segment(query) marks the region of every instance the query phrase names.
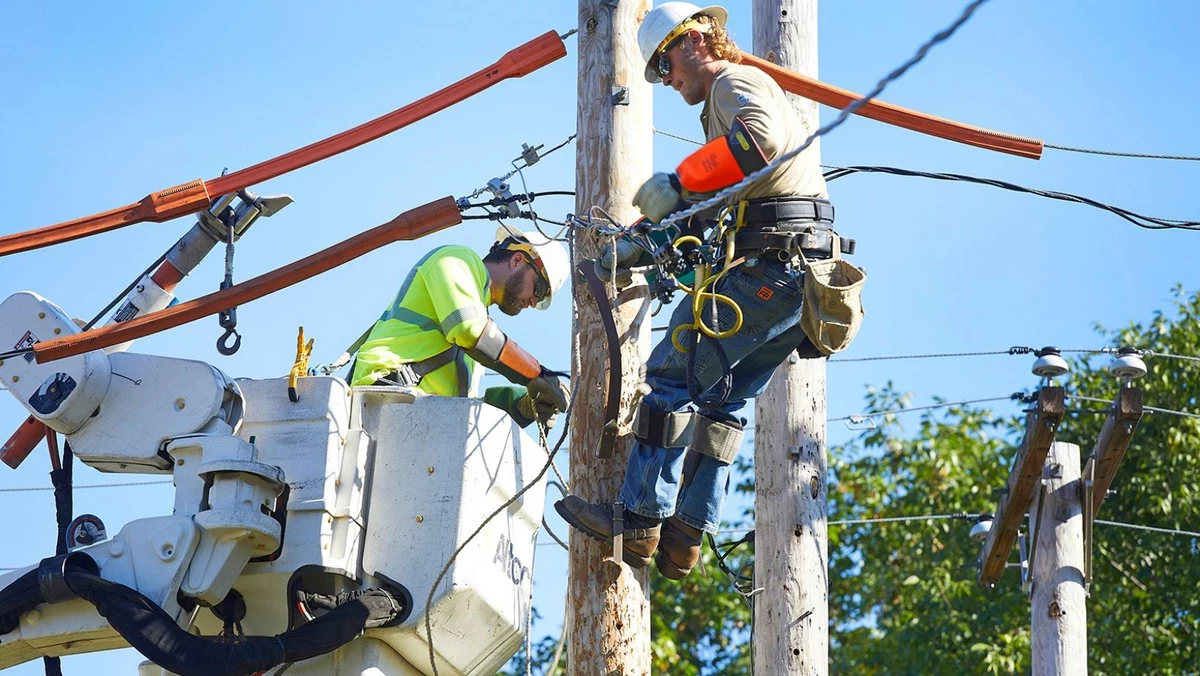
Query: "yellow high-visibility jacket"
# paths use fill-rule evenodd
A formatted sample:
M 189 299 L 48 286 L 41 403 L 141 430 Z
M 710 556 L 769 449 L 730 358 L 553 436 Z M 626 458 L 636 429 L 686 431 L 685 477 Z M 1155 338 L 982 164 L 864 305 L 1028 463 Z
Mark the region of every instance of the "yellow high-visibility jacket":
M 375 324 L 359 351 L 351 382 L 352 386 L 370 384 L 406 363 L 419 362 L 457 346 L 464 350 L 474 348 L 488 321 L 487 307 L 491 304 L 490 277 L 480 255 L 466 246 L 448 245 L 432 250 L 414 267 L 400 288 L 393 302 Z M 432 395 L 459 396 L 458 366 L 453 361 L 425 375 L 418 387 Z M 460 358 L 466 360 L 470 383 L 466 389 L 470 396 L 476 396 L 477 384 L 475 361 L 463 353 Z

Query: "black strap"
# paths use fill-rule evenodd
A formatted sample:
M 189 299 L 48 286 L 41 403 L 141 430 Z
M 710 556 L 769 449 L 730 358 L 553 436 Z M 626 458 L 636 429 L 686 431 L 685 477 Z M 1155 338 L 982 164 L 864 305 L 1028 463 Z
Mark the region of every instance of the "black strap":
M 64 436 L 61 469 L 50 472 L 55 497 L 57 532 L 56 553 L 59 559 L 67 554 L 67 538 L 69 525 L 72 521 L 73 507 L 72 491 L 73 455 L 69 444 Z M 43 657 L 46 676 L 62 676 L 60 657 Z M 56 590 L 62 591 L 57 584 L 50 584 L 51 580 L 44 577 L 43 571 L 39 569 L 39 585 L 44 592 Z M 62 587 L 66 587 L 59 568 L 57 580 Z M 66 588 L 67 598 L 73 597 L 75 593 Z M 46 568 L 45 560 L 40 568 Z M 48 434 L 56 434 L 53 430 Z
M 576 269 L 585 279 L 596 303 L 605 333 L 609 360 L 609 381 L 604 413 L 605 422 L 595 456 L 604 459 L 612 457 L 615 448 L 618 430 L 617 422 L 620 414 L 621 380 L 622 367 L 619 335 L 615 322 L 614 313 L 603 283 L 596 273 L 593 260 L 584 260 L 579 263 Z
M 437 369 L 456 360 L 462 351 L 456 344 L 440 353 L 426 359 L 408 364 L 418 381 L 425 376 Z
M 832 256 L 833 237 L 837 235 L 827 228 L 814 228 L 814 232 L 791 232 L 784 230 L 750 227 L 741 229 L 735 236 L 735 247 L 738 252 L 749 254 L 756 251 L 773 250 L 792 252 L 799 251 L 809 256 Z M 840 252 L 849 255 L 854 253 L 856 246 L 856 240 L 838 236 Z
M 747 224 L 771 224 L 787 221 L 811 221 L 831 225 L 834 221 L 835 210 L 832 204 L 826 200 L 815 198 L 771 198 L 749 201 L 743 213 L 743 222 Z

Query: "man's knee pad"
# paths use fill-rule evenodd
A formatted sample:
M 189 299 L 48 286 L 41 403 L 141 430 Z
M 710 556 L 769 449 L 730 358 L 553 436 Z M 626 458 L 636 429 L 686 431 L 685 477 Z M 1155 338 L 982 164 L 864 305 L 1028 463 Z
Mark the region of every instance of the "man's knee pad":
M 633 432 L 636 439 L 644 444 L 666 448 L 682 448 L 688 446 L 692 436 L 694 413 L 690 411 L 667 413 L 655 410 L 643 401 L 638 408 L 633 421 Z
M 712 457 L 722 464 L 731 464 L 738 453 L 744 436 L 744 431 L 738 422 L 697 413 L 694 417 L 691 441 L 689 451 Z

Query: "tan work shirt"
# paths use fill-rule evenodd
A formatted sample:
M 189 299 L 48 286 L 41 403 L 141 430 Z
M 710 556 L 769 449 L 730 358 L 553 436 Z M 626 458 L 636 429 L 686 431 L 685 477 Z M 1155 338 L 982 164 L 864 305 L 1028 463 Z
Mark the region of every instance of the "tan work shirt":
M 739 64 L 730 64 L 717 75 L 710 90 L 700 117 L 708 141 L 728 135 L 735 117 L 742 119 L 769 161 L 800 146 L 808 136 L 799 117 L 776 82 L 758 68 Z M 815 150 L 811 147 L 773 171 L 760 181 L 735 195 L 734 200 L 789 196 L 827 197 L 826 185 L 818 163 L 811 159 Z

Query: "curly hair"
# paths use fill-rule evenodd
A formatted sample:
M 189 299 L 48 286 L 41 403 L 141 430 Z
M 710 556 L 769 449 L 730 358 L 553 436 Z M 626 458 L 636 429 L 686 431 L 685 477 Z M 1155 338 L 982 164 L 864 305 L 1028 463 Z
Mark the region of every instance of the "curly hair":
M 741 63 L 741 52 L 725 28 L 717 25 L 711 16 L 702 14 L 695 17 L 699 23 L 707 24 L 708 28 L 705 33 L 710 52 L 716 59 L 729 61 L 735 63 Z

